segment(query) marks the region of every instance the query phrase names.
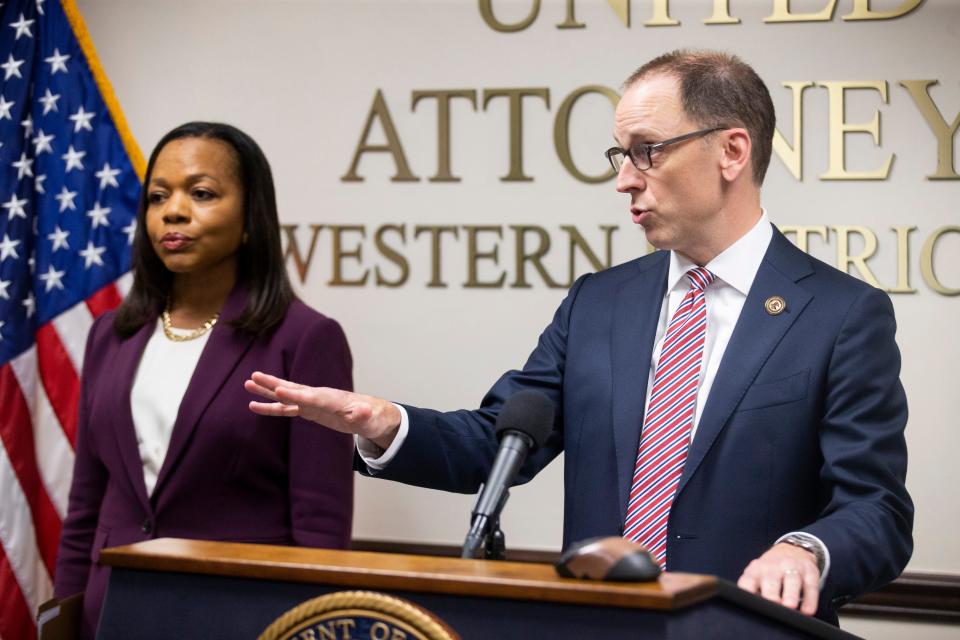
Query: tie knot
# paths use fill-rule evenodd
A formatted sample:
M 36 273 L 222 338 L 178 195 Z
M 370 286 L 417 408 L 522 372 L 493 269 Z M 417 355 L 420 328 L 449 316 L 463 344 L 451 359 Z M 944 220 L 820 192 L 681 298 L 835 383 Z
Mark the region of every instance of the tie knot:
M 705 290 L 707 286 L 713 282 L 716 276 L 710 271 L 702 267 L 698 267 L 687 271 L 686 276 L 691 284 L 691 288 L 701 291 Z

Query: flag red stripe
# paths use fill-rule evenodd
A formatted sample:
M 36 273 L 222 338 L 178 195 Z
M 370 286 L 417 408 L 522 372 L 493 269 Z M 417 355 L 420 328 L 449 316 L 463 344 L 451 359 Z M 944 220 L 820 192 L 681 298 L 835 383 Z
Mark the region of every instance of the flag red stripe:
M 7 558 L 4 549 L 0 545 L 0 613 L 0 637 L 12 639 L 36 637 L 36 630 L 30 610 L 22 594 L 18 583 Z
M 71 445 L 76 447 L 76 415 L 79 398 L 79 377 L 68 354 L 61 341 L 52 323 L 47 323 L 39 328 L 36 333 L 37 354 L 39 373 L 51 405 Z
M 51 578 L 54 574 L 56 557 L 62 523 L 42 483 L 38 467 L 31 420 L 26 402 L 22 395 L 12 368 L 9 363 L 0 368 L 0 405 L 5 409 L 0 414 L 0 436 L 32 513 L 38 548 Z
M 122 298 L 114 283 L 111 283 L 97 291 L 86 300 L 87 306 L 95 319 L 104 313 L 118 306 L 122 302 Z

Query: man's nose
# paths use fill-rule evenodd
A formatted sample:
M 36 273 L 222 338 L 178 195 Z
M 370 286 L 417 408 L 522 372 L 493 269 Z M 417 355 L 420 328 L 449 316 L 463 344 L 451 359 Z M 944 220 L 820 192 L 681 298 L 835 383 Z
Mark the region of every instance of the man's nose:
M 628 193 L 635 190 L 642 190 L 646 188 L 645 173 L 637 169 L 630 159 L 624 159 L 616 178 L 616 190 L 621 193 Z

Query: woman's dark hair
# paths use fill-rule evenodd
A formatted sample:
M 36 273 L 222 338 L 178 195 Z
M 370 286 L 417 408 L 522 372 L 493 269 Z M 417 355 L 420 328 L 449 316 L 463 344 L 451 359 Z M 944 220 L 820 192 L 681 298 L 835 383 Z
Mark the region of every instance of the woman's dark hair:
M 222 123 L 190 122 L 173 129 L 160 140 L 150 156 L 138 205 L 136 230 L 133 243 L 132 267 L 134 279 L 131 291 L 118 309 L 114 322 L 114 330 L 121 336 L 128 337 L 154 318 L 166 303 L 172 287 L 173 275 L 164 265 L 151 245 L 146 229 L 149 183 L 158 154 L 171 141 L 186 138 L 201 138 L 221 141 L 231 148 L 236 158 L 238 177 L 243 189 L 243 212 L 245 239 L 237 252 L 238 282 L 248 288 L 247 304 L 240 315 L 231 321 L 232 326 L 251 332 L 262 332 L 279 323 L 294 297 L 284 266 L 274 185 L 269 164 L 261 149 L 252 138 L 235 127 Z

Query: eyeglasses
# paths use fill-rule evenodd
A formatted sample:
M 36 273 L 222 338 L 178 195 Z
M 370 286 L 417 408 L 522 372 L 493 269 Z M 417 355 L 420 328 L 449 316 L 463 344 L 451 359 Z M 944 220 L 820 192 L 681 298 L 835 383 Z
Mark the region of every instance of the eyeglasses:
M 652 144 L 640 144 L 628 149 L 617 147 L 611 147 L 604 154 L 615 172 L 619 173 L 625 157 L 629 157 L 635 167 L 640 171 L 648 171 L 652 165 L 651 156 L 665 147 L 691 139 L 704 136 L 714 132 L 727 129 L 729 127 L 718 126 L 692 132 L 660 142 Z

